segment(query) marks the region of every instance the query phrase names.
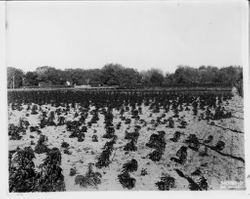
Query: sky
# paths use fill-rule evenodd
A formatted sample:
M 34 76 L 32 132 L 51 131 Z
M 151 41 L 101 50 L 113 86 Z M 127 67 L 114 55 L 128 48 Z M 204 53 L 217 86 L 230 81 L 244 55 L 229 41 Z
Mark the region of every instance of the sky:
M 100 68 L 109 63 L 119 63 L 126 67 L 132 67 L 140 71 L 152 68 L 158 68 L 165 72 L 173 72 L 178 65 L 186 65 L 197 67 L 204 65 L 211 65 L 221 67 L 231 65 L 243 65 L 243 36 L 246 17 L 246 5 L 240 1 L 213 1 L 205 1 L 195 2 L 160 1 L 156 2 L 149 1 L 119 2 L 106 1 L 108 2 L 69 1 L 35 2 L 28 1 L 20 2 L 7 2 L 6 9 L 7 26 L 6 35 L 6 58 L 7 66 L 17 67 L 26 72 L 31 71 L 40 66 L 50 66 L 62 69 L 69 68 L 81 68 L 85 69 Z

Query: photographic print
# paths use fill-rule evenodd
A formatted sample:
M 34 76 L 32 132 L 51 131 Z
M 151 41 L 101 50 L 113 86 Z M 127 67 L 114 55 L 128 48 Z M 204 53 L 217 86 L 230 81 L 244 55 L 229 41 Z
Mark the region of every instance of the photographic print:
M 6 21 L 6 55 L 7 77 L 8 117 L 8 190 L 11 193 L 22 192 L 107 191 L 174 191 L 245 190 L 245 152 L 243 72 L 244 64 L 244 28 L 247 19 L 246 4 L 241 1 L 185 1 L 95 1 L 91 2 L 87 1 L 25 1 L 9 1 L 5 3 Z

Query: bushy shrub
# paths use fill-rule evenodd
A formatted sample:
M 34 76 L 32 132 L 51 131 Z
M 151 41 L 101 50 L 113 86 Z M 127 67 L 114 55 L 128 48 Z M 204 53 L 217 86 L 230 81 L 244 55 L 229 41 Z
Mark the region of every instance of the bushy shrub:
M 155 183 L 159 190 L 163 191 L 167 190 L 171 190 L 170 189 L 175 187 L 175 178 L 172 177 L 167 174 L 164 174 L 161 178 L 161 180 L 156 183 Z

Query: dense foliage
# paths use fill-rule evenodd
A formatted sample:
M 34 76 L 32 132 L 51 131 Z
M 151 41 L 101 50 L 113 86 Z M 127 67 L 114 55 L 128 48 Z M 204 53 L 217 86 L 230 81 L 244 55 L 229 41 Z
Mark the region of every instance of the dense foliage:
M 39 67 L 34 71 L 25 73 L 19 69 L 8 67 L 8 88 L 20 88 L 24 86 L 29 87 L 29 86 L 34 87 L 39 85 L 39 83 L 43 83 L 49 86 L 65 86 L 67 83 L 71 85 L 80 85 L 103 86 L 117 86 L 123 88 L 144 88 L 178 86 L 217 86 L 221 87 L 226 86 L 236 86 L 241 94 L 242 92 L 242 82 L 243 76 L 242 67 L 234 66 L 219 68 L 211 66 L 202 66 L 198 68 L 194 68 L 187 66 L 178 66 L 174 73 L 170 74 L 170 73 L 165 74 L 161 71 L 157 69 L 153 69 L 146 71 L 139 72 L 136 70 L 131 68 L 127 68 L 119 64 L 108 64 L 100 69 L 90 69 L 86 70 L 78 68 L 79 69 L 68 69 L 62 70 L 47 66 Z

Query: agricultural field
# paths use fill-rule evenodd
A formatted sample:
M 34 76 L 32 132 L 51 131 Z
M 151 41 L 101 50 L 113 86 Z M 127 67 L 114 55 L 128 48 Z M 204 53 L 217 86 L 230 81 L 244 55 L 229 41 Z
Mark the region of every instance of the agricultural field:
M 201 191 L 222 189 L 221 184 L 228 181 L 237 181 L 240 185 L 236 189 L 242 190 L 245 186 L 244 135 L 243 124 L 243 98 L 230 92 L 140 92 L 131 93 L 121 92 L 98 92 L 66 90 L 34 91 L 12 91 L 8 92 L 9 186 L 9 192 L 81 191 L 92 190 L 194 190 Z

